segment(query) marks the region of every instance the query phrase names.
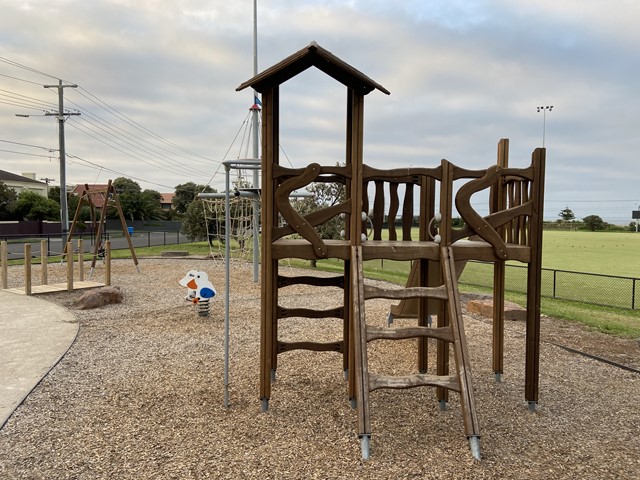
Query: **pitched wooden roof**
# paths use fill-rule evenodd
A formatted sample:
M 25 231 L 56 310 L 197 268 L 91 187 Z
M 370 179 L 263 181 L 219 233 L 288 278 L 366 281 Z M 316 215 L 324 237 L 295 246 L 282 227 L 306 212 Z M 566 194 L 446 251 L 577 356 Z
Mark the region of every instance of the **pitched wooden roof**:
M 314 40 L 309 45 L 262 72 L 239 86 L 236 91 L 242 90 L 250 86 L 260 93 L 268 89 L 283 83 L 309 68 L 314 66 L 325 73 L 346 86 L 354 89 L 365 95 L 376 89 L 388 95 L 390 92 L 367 76 L 317 44 Z

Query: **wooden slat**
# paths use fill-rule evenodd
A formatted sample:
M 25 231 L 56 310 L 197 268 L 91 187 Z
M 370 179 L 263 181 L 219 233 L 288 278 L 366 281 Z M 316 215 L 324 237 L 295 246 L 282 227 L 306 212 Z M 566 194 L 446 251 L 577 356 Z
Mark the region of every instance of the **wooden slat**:
M 294 258 L 310 260 L 316 260 L 318 257 L 312 244 L 304 239 L 280 239 L 272 243 L 269 242 L 271 253 L 271 258 L 274 260 L 289 258 Z M 350 245 L 348 240 L 324 240 L 324 244 L 327 246 L 328 258 L 335 258 L 344 260 L 348 260 L 350 256 Z
M 373 240 L 382 240 L 382 226 L 384 219 L 384 208 L 385 206 L 384 183 L 378 180 L 375 183 L 375 193 L 373 213 L 372 217 L 373 229 Z M 366 189 L 364 193 L 366 194 Z
M 439 257 L 439 245 L 434 242 L 404 241 L 368 241 L 363 244 L 362 256 L 364 261 L 383 258 L 393 260 L 412 260 L 420 258 L 437 261 Z
M 411 233 L 413 225 L 414 215 L 414 184 L 406 184 L 405 188 L 405 192 L 403 206 L 402 219 L 403 241 L 408 241 L 412 240 Z
M 293 285 L 301 285 L 299 284 L 321 287 L 331 287 L 344 288 L 345 282 L 344 276 L 334 277 L 297 276 L 288 276 L 278 275 L 278 288 L 282 288 Z
M 460 392 L 460 384 L 455 376 L 442 376 L 426 374 L 419 374 L 403 376 L 390 376 L 374 374 L 369 374 L 369 391 L 386 388 L 389 389 L 405 389 L 425 386 L 440 387 L 449 390 Z
M 296 350 L 304 350 L 322 352 L 322 351 L 343 353 L 343 344 L 341 341 L 321 343 L 319 342 L 289 342 L 277 341 L 277 352 L 280 353 Z
M 378 298 L 395 299 L 426 298 L 434 298 L 443 300 L 447 300 L 447 294 L 445 286 L 433 287 L 416 287 L 394 288 L 387 288 L 365 285 L 364 288 L 365 299 Z
M 390 183 L 390 202 L 388 214 L 387 219 L 388 228 L 389 232 L 389 240 L 393 241 L 397 241 L 397 234 L 395 225 L 397 213 L 399 208 L 398 183 Z
M 450 342 L 453 342 L 453 335 L 450 327 L 430 327 L 422 326 L 395 328 L 388 328 L 367 326 L 367 341 L 382 340 L 396 340 L 425 337 L 433 338 Z
M 344 314 L 344 307 L 340 306 L 332 309 L 323 310 L 319 310 L 304 308 L 289 308 L 277 307 L 277 318 L 290 318 L 294 317 L 313 318 L 343 318 Z

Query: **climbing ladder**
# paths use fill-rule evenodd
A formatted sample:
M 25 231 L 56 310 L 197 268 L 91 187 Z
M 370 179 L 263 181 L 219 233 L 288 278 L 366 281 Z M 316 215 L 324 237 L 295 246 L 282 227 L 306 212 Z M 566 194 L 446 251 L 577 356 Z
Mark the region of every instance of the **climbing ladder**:
M 353 246 L 351 265 L 352 270 L 353 312 L 353 341 L 355 368 L 355 402 L 357 410 L 357 425 L 363 459 L 368 459 L 371 433 L 369 393 L 380 388 L 404 389 L 422 386 L 437 387 L 459 393 L 466 435 L 474 458 L 480 459 L 479 428 L 475 408 L 471 377 L 469 356 L 465 336 L 452 247 L 444 247 L 440 248 L 440 262 L 443 284 L 435 287 L 415 287 L 398 289 L 369 286 L 364 284 L 361 246 Z M 367 344 L 374 340 L 400 340 L 409 338 L 433 338 L 439 340 L 438 348 L 449 350 L 449 344 L 453 344 L 457 373 L 438 375 L 423 373 L 404 376 L 391 376 L 379 375 L 369 372 Z M 383 328 L 366 325 L 364 301 L 373 298 L 384 298 L 401 300 L 411 298 L 426 298 L 437 299 L 445 302 L 447 322 L 439 322 L 439 327 L 416 326 L 399 328 Z

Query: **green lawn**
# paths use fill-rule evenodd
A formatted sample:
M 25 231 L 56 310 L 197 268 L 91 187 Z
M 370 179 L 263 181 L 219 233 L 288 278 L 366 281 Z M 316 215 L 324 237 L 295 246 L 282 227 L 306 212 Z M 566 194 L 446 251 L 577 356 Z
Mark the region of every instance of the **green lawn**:
M 640 277 L 640 233 L 630 232 L 598 232 L 576 231 L 545 231 L 543 235 L 543 267 L 548 268 L 602 274 L 633 277 Z

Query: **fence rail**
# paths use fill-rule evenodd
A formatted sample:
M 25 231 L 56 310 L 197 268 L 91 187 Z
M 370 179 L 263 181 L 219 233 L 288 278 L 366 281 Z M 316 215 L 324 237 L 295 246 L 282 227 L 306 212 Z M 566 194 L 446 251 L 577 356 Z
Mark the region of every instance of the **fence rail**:
M 640 301 L 638 297 L 640 293 L 640 278 L 608 275 L 542 268 L 542 297 L 580 302 L 595 305 L 628 309 L 636 309 L 640 307 Z M 472 261 L 467 263 L 460 279 L 460 284 L 492 288 L 493 276 L 491 263 Z M 505 290 L 511 292 L 526 293 L 527 279 L 527 273 L 526 266 L 506 264 Z
M 23 259 L 24 256 L 23 243 L 32 243 L 34 248 L 33 255 L 40 255 L 40 240 L 46 240 L 47 256 L 53 256 L 62 254 L 64 244 L 60 235 L 31 235 L 27 237 L 23 235 L 0 235 L 0 239 L 8 242 L 8 260 Z M 134 247 L 138 248 L 155 246 L 172 245 L 190 243 L 190 240 L 182 233 L 175 231 L 144 231 L 131 234 L 131 239 Z M 112 250 L 121 249 L 127 249 L 128 245 L 126 239 L 122 233 L 117 233 L 107 232 L 104 236 L 104 240 L 111 240 Z M 95 235 L 91 234 L 74 234 L 74 239 L 83 238 L 85 252 L 92 252 L 95 244 Z

